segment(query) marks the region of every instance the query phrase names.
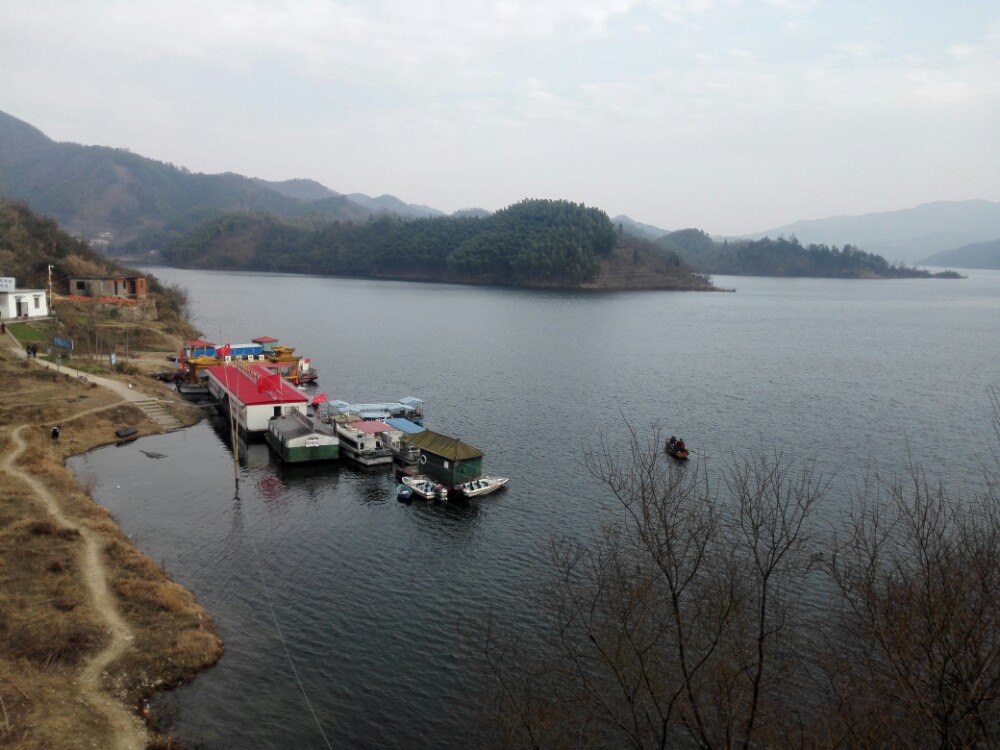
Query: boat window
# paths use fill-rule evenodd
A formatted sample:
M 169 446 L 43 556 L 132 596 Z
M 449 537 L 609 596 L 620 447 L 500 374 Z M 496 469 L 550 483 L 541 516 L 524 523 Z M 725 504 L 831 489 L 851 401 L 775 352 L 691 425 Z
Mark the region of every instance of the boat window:
M 273 410 L 273 413 L 276 417 L 281 415 L 281 407 L 279 406 L 275 406 Z

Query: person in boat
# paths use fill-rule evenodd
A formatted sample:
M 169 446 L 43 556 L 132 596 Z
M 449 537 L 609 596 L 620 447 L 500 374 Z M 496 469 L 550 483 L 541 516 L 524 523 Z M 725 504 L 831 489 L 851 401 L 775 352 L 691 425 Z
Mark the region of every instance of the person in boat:
M 684 439 L 680 439 L 675 442 L 674 450 L 677 452 L 686 452 L 686 446 L 683 440 Z
M 676 449 L 677 439 L 672 435 L 667 442 L 667 451 L 673 451 Z

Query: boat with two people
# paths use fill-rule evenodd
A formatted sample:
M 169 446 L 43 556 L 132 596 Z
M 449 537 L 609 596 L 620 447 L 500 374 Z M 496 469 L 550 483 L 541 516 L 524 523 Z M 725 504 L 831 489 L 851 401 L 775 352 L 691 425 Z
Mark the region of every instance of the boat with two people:
M 689 452 L 683 439 L 678 439 L 673 436 L 672 435 L 666 443 L 665 452 L 673 458 L 680 461 L 688 460 Z

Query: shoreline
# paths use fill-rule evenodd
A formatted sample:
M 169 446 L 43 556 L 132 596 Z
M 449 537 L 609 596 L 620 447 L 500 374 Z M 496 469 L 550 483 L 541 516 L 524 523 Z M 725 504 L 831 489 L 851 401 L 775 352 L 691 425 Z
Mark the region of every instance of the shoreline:
M 43 747 L 155 748 L 172 746 L 171 740 L 157 733 L 145 702 L 154 695 L 187 683 L 222 657 L 223 645 L 207 611 L 126 536 L 108 510 L 96 502 L 86 481 L 67 468 L 66 459 L 119 441 L 113 430 L 126 425 L 138 428 L 132 439 L 190 426 L 202 420 L 200 410 L 159 384 L 136 378 L 99 377 L 63 366 L 59 372 L 43 360 L 27 361 L 14 336 L 0 338 L 0 392 L 3 396 L 0 447 L 4 470 L 0 480 L 0 526 L 3 530 L 0 570 L 7 605 L 16 609 L 16 616 L 0 618 L 0 696 L 8 716 L 6 729 L 14 738 L 30 736 Z M 63 426 L 58 442 L 47 435 L 52 423 Z

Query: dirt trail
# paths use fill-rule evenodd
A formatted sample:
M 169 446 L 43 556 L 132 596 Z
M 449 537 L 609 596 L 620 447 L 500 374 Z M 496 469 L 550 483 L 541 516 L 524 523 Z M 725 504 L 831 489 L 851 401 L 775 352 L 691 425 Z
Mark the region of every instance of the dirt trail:
M 16 463 L 27 447 L 20 433 L 30 425 L 21 425 L 11 432 L 13 448 L 3 461 L 2 470 L 20 481 L 34 492 L 51 516 L 63 526 L 75 529 L 79 532 L 82 545 L 78 555 L 81 573 L 86 584 L 93 608 L 102 619 L 109 638 L 107 646 L 84 664 L 78 683 L 82 698 L 105 716 L 113 733 L 113 750 L 142 750 L 146 744 L 146 731 L 140 719 L 129 711 L 125 705 L 103 691 L 102 677 L 106 667 L 127 649 L 134 637 L 131 629 L 121 616 L 114 596 L 109 589 L 107 571 L 104 564 L 100 536 L 84 526 L 75 525 L 65 516 L 59 503 L 44 484 L 27 472 L 18 468 Z

